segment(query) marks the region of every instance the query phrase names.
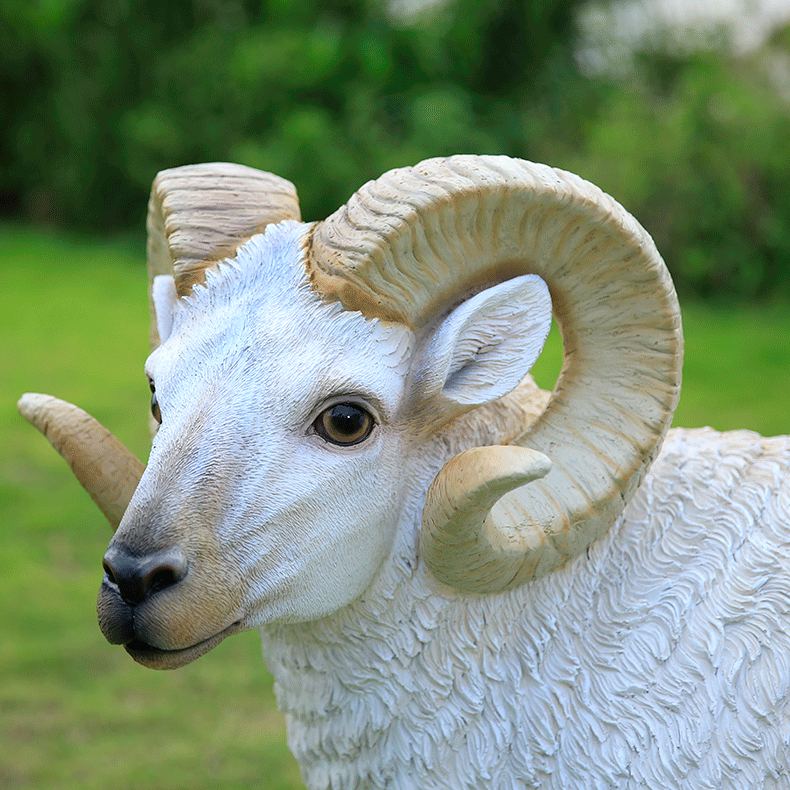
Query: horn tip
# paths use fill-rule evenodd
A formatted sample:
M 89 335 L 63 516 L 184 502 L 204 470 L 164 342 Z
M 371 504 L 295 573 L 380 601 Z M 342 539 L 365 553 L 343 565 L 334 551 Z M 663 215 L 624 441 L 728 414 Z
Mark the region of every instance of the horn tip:
M 519 486 L 546 476 L 552 468 L 552 461 L 548 456 L 536 450 L 518 445 L 495 445 L 472 448 L 456 456 L 457 462 L 464 465 L 472 464 L 486 470 L 484 476 L 495 477 L 510 487 Z
M 530 448 L 518 447 L 519 452 L 513 456 L 513 463 L 529 481 L 539 479 L 546 476 L 552 468 L 552 462 L 550 458 L 544 454 Z
M 19 399 L 17 403 L 17 410 L 20 415 L 36 427 L 42 410 L 47 404 L 56 399 L 52 396 L 40 393 L 33 393 L 29 392 L 23 394 Z

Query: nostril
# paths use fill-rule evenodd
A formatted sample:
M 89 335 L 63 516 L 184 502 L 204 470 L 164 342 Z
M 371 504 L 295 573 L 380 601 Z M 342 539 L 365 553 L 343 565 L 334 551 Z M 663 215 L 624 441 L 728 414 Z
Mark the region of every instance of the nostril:
M 121 596 L 128 604 L 135 605 L 140 604 L 151 596 L 175 585 L 187 575 L 187 560 L 178 548 L 172 548 L 139 556 L 122 546 L 111 546 L 104 558 L 103 565 L 108 582 L 117 586 Z
M 117 584 L 111 565 L 110 565 L 105 558 L 102 563 L 103 568 L 104 572 L 107 577 L 109 582 L 113 584 Z
M 151 594 L 174 585 L 177 581 L 171 568 L 166 568 L 157 570 L 146 579 L 148 592 Z
M 186 575 L 186 563 L 183 566 L 169 563 L 164 563 L 159 566 L 152 568 L 143 581 L 145 587 L 149 595 L 150 595 L 175 585 Z

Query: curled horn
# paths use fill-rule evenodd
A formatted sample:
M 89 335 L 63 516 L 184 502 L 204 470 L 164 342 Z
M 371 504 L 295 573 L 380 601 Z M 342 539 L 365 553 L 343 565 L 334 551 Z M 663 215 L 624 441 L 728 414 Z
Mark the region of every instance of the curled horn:
M 147 248 L 149 287 L 157 275 L 174 275 L 177 296 L 182 297 L 190 293 L 194 285 L 204 282 L 206 271 L 221 260 L 234 257 L 238 249 L 254 235 L 263 232 L 266 225 L 288 219 L 300 220 L 300 211 L 296 189 L 289 181 L 269 173 L 233 163 L 210 163 L 185 166 L 159 172 L 154 181 L 148 207 L 147 229 L 148 237 Z M 151 322 L 151 342 L 154 349 L 159 343 L 156 321 Z
M 296 191 L 291 183 L 279 177 L 236 164 L 214 163 L 176 168 L 159 173 L 153 184 L 147 221 L 149 287 L 155 276 L 162 274 L 174 276 L 177 295 L 183 296 L 204 279 L 206 270 L 221 260 L 235 255 L 238 248 L 269 224 L 286 219 L 300 219 Z M 27 394 L 18 403 L 19 412 L 42 432 L 69 464 L 80 482 L 116 529 L 145 468 L 126 447 L 89 415 L 75 406 L 47 395 Z M 156 321 L 152 319 L 151 340 L 153 348 L 159 344 Z
M 315 227 L 308 269 L 313 284 L 325 297 L 366 314 L 400 322 L 420 333 L 471 292 L 521 274 L 538 273 L 547 283 L 565 347 L 562 371 L 545 412 L 515 444 L 542 453 L 552 461 L 549 473 L 525 486 L 520 474 L 504 475 L 499 456 L 491 465 L 491 487 L 480 483 L 481 460 L 453 459 L 434 482 L 424 510 L 420 548 L 421 556 L 437 579 L 464 591 L 489 592 L 507 589 L 543 575 L 575 557 L 610 528 L 636 490 L 667 431 L 679 396 L 683 344 L 679 309 L 671 279 L 650 237 L 631 215 L 601 190 L 569 173 L 507 157 L 457 156 L 390 172 L 361 188 L 346 205 Z M 489 500 L 492 487 L 504 493 L 495 505 Z

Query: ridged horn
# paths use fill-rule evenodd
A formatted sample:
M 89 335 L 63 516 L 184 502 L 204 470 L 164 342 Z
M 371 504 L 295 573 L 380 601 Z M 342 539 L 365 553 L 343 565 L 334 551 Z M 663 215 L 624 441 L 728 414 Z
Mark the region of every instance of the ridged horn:
M 486 556 L 479 574 L 481 582 L 485 583 L 485 570 L 492 571 L 495 579 L 503 573 L 503 566 L 510 566 L 511 575 L 515 575 L 527 553 L 535 553 L 539 544 L 548 541 L 545 535 L 514 528 L 510 514 L 498 512 L 503 494 L 545 476 L 551 468 L 551 462 L 544 454 L 525 448 L 512 445 L 473 448 L 460 453 L 447 462 L 431 485 L 427 493 L 423 519 L 424 534 L 429 535 L 421 556 L 432 567 L 453 566 L 459 553 L 484 547 Z
M 131 451 L 97 421 L 83 410 L 69 403 L 51 396 L 37 393 L 26 393 L 18 402 L 19 413 L 40 431 L 67 462 L 78 480 L 116 530 L 145 468 Z
M 221 260 L 234 257 L 238 248 L 254 235 L 263 232 L 266 225 L 288 219 L 300 220 L 300 211 L 296 189 L 289 181 L 269 173 L 233 163 L 210 163 L 180 167 L 159 172 L 154 181 L 149 202 L 147 223 L 148 239 L 147 248 L 149 283 L 158 275 L 174 275 L 177 296 L 187 295 L 196 284 L 203 282 L 206 270 Z M 152 320 L 151 333 L 152 349 L 159 345 L 156 322 Z
M 342 208 L 314 228 L 308 270 L 314 287 L 326 297 L 367 315 L 401 322 L 420 332 L 471 292 L 521 274 L 536 273 L 547 282 L 565 347 L 562 371 L 545 412 L 517 443 L 550 457 L 553 468 L 544 478 L 503 495 L 492 519 L 437 518 L 435 509 L 425 508 L 420 554 L 438 579 L 461 590 L 492 593 L 535 579 L 577 556 L 611 527 L 639 485 L 668 428 L 679 396 L 683 344 L 679 309 L 671 279 L 650 237 L 631 215 L 600 189 L 569 173 L 507 157 L 461 156 L 425 161 L 415 167 L 392 171 L 362 187 Z M 463 464 L 453 472 L 449 501 L 479 509 L 479 502 L 464 493 L 481 488 L 476 470 L 465 480 Z M 504 535 L 497 538 L 488 527 L 498 524 Z M 510 530 L 521 536 L 515 541 L 503 533 Z M 460 523 L 465 524 L 465 535 L 456 534 Z

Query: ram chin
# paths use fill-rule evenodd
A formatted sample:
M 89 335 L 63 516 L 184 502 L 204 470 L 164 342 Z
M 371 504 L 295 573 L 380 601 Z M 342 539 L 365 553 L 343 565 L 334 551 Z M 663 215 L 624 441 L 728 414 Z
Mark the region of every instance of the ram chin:
M 137 662 L 149 668 L 162 670 L 177 669 L 195 660 L 211 650 L 226 638 L 243 630 L 241 623 L 237 621 L 213 636 L 186 648 L 169 650 L 158 648 L 136 639 L 124 645 L 124 649 Z
M 112 644 L 122 646 L 136 662 L 153 669 L 175 669 L 190 663 L 215 647 L 226 637 L 247 629 L 241 612 L 229 613 L 223 620 L 231 623 L 224 627 L 221 619 L 217 624 L 215 633 L 191 643 L 190 635 L 187 628 L 181 628 L 180 618 L 163 620 L 144 606 L 131 607 L 106 580 L 101 585 L 97 602 L 98 623 L 105 638 Z M 204 631 L 194 635 L 198 637 L 206 635 Z

